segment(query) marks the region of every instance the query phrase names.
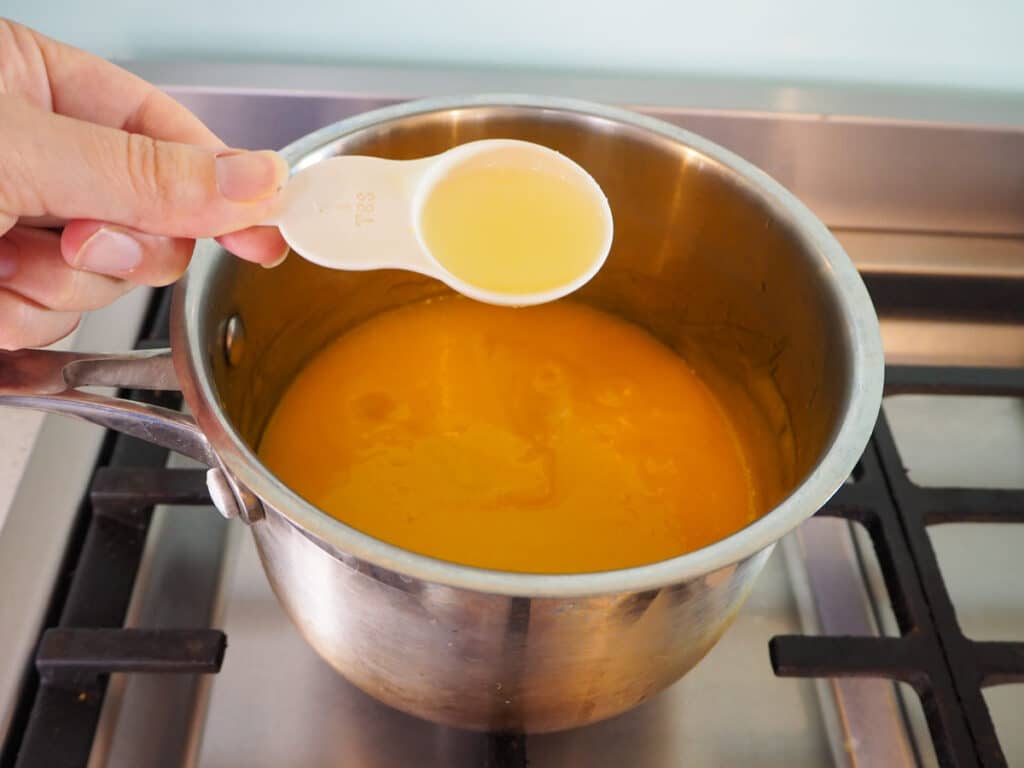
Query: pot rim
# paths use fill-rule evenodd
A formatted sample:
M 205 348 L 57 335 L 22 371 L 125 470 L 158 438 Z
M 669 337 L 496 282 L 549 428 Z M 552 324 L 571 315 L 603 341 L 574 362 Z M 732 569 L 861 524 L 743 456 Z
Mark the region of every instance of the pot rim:
M 213 240 L 199 243 L 190 273 L 176 288 L 171 327 L 175 364 L 186 400 L 220 460 L 234 478 L 330 554 L 349 556 L 413 579 L 477 592 L 539 598 L 566 598 L 654 589 L 708 575 L 768 548 L 823 506 L 849 477 L 868 442 L 882 402 L 884 360 L 878 319 L 862 279 L 837 240 L 807 207 L 771 177 L 734 153 L 674 125 L 626 110 L 573 99 L 510 94 L 487 94 L 408 101 L 348 118 L 304 136 L 281 151 L 291 165 L 327 150 L 339 138 L 375 124 L 443 110 L 493 108 L 564 111 L 625 124 L 693 149 L 731 171 L 740 183 L 750 186 L 780 220 L 788 222 L 817 257 L 819 269 L 826 274 L 843 319 L 851 360 L 851 374 L 838 425 L 819 461 L 792 492 L 755 522 L 706 547 L 663 561 L 625 569 L 577 574 L 540 574 L 507 572 L 462 565 L 411 552 L 367 535 L 326 514 L 283 485 L 259 460 L 228 421 L 214 390 L 209 352 L 197 332 L 209 280 L 216 268 L 220 248 Z

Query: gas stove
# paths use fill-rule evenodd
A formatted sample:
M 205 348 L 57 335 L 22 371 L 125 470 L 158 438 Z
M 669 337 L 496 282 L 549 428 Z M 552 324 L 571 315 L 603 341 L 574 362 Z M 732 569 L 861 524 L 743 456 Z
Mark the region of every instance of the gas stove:
M 406 98 L 483 91 L 558 93 L 631 107 L 683 126 L 746 156 L 795 192 L 832 228 L 862 271 L 880 314 L 888 364 L 884 412 L 858 469 L 829 505 L 779 546 L 734 625 L 704 661 L 681 681 L 629 713 L 585 729 L 541 736 L 466 733 L 416 720 L 377 703 L 338 677 L 302 640 L 271 594 L 244 526 L 222 520 L 209 506 L 202 470 L 159 449 L 68 421 L 0 410 L 6 445 L 0 487 L 0 766 L 413 766 L 818 766 L 998 765 L 1024 763 L 1024 652 L 1024 564 L 1024 257 L 1024 100 L 982 95 L 787 87 L 690 80 L 472 72 L 178 64 L 133 65 L 140 74 L 168 89 L 235 146 L 279 146 L 329 122 Z M 69 344 L 98 350 L 166 344 L 167 294 L 140 292 L 87 319 Z

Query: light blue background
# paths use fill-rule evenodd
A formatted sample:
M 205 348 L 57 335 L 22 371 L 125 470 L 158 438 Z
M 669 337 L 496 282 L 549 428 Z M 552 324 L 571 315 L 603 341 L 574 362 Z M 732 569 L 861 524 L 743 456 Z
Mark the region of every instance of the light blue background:
M 668 0 L 422 0 L 290 0 L 286 2 L 167 0 L 145 7 L 137 0 L 0 0 L 0 13 L 108 57 L 153 59 L 185 56 L 196 59 L 344 63 L 441 63 L 577 71 L 622 71 L 755 77 L 769 80 L 863 82 L 1024 92 L 1024 0 L 961 0 L 703 0 L 691 3 Z

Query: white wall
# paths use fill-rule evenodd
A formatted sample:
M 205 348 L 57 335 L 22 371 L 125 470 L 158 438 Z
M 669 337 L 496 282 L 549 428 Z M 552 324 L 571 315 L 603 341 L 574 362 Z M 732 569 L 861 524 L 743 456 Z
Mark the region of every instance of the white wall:
M 164 0 L 144 9 L 138 0 L 0 0 L 0 13 L 57 37 L 110 57 L 257 60 L 333 63 L 358 62 L 426 62 L 579 70 L 612 70 L 752 76 L 776 80 L 871 82 L 980 88 L 1024 93 L 1024 0 L 702 0 L 698 3 L 663 0 L 294 0 L 272 3 L 250 0 Z

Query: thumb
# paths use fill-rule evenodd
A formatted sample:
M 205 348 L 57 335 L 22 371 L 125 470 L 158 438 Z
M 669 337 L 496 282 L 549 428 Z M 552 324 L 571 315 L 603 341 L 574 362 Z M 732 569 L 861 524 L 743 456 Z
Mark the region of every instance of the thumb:
M 0 112 L 3 116 L 3 141 L 0 145 L 0 213 L 12 216 L 53 216 L 65 219 L 94 219 L 116 223 L 149 233 L 179 237 L 214 237 L 264 222 L 275 212 L 278 191 L 288 177 L 286 162 L 274 152 L 244 152 L 167 142 L 42 111 L 15 97 L 0 96 Z

